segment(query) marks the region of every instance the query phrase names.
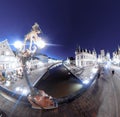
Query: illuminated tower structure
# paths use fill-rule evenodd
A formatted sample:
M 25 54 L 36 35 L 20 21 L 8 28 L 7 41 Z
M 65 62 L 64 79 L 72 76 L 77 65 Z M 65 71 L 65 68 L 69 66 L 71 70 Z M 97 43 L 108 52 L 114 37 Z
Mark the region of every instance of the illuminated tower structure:
M 3 40 L 5 41 L 0 42 L 0 70 L 5 69 L 11 70 L 14 69 L 14 71 L 17 67 L 21 66 L 20 65 L 17 58 L 15 56 L 12 50 L 9 45 L 7 40 Z
M 105 51 L 103 50 L 99 51 L 101 52 L 101 56 L 104 57 L 105 57 Z
M 106 61 L 111 61 L 110 53 L 108 51 L 106 54 Z
M 96 65 L 97 61 L 97 54 L 95 50 L 91 51 L 86 49 L 81 49 L 80 47 L 76 49 L 75 54 L 75 65 L 78 67 L 83 67 Z
M 100 49 L 100 54 L 98 56 L 98 63 L 105 63 L 106 61 L 105 51 L 102 49 L 101 51 Z
M 119 45 L 117 51 L 114 51 L 113 54 L 112 60 L 113 64 L 118 65 L 119 67 L 120 63 L 120 48 Z

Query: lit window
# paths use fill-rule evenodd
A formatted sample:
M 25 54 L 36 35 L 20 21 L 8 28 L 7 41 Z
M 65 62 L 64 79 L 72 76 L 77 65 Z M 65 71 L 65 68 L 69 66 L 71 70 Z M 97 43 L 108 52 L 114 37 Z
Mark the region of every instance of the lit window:
M 9 53 L 10 52 L 6 51 L 6 55 L 9 55 Z

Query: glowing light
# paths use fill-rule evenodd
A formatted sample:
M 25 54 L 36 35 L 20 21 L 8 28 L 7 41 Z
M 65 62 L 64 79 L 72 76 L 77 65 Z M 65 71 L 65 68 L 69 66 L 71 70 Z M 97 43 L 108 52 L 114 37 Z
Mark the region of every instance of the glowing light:
M 42 65 L 43 67 L 44 63 L 40 61 L 39 64 L 41 67 Z
M 90 81 L 86 79 L 86 80 L 81 81 L 84 83 L 82 84 L 88 84 Z
M 5 86 L 10 86 L 10 81 L 6 81 Z
M 17 41 L 14 43 L 14 47 L 18 49 L 21 49 L 22 47 L 22 42 L 21 41 Z
M 52 46 L 63 46 L 60 44 L 54 44 L 48 43 L 45 45 Z
M 22 92 L 25 96 L 28 92 L 28 90 L 27 89 L 23 89 Z
M 90 79 L 94 78 L 92 77 L 94 76 L 90 76 Z
M 42 40 L 41 39 L 35 44 L 40 48 L 44 48 L 46 45 L 46 43 Z
M 94 68 L 92 70 L 93 73 L 96 73 L 98 69 Z
M 99 57 L 98 59 L 98 62 L 101 63 L 102 63 L 102 61 Z
M 78 90 L 82 88 L 84 86 L 80 84 L 76 84 L 72 87 L 76 90 Z
M 24 95 L 25 95 L 29 92 L 28 91 L 27 89 L 24 89 L 20 87 L 16 87 L 15 90 L 17 92 L 19 92 L 23 94 Z
M 16 87 L 15 91 L 16 89 L 16 91 L 20 91 L 20 87 Z
M 7 50 L 6 53 L 6 55 L 9 55 L 10 54 Z

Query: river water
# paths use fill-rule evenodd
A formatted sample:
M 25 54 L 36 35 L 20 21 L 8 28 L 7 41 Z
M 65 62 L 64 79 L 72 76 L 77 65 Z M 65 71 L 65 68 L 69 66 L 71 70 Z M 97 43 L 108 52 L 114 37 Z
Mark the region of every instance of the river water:
M 47 94 L 52 96 L 53 97 L 58 98 L 67 96 L 71 94 L 80 90 L 83 86 L 81 82 L 73 75 L 62 65 L 58 65 L 60 66 L 57 66 L 49 70 L 39 82 L 38 80 L 38 82 L 35 86 L 37 89 L 44 90 Z

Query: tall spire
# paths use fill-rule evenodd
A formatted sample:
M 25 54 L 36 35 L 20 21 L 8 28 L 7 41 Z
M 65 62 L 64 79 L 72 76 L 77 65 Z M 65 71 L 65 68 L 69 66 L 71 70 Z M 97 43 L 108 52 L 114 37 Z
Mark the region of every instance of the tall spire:
M 118 43 L 118 50 L 120 50 L 120 47 Z
M 93 48 L 93 51 L 96 52 L 95 48 Z
M 79 49 L 79 53 L 81 49 L 80 48 L 80 44 L 78 48 Z

